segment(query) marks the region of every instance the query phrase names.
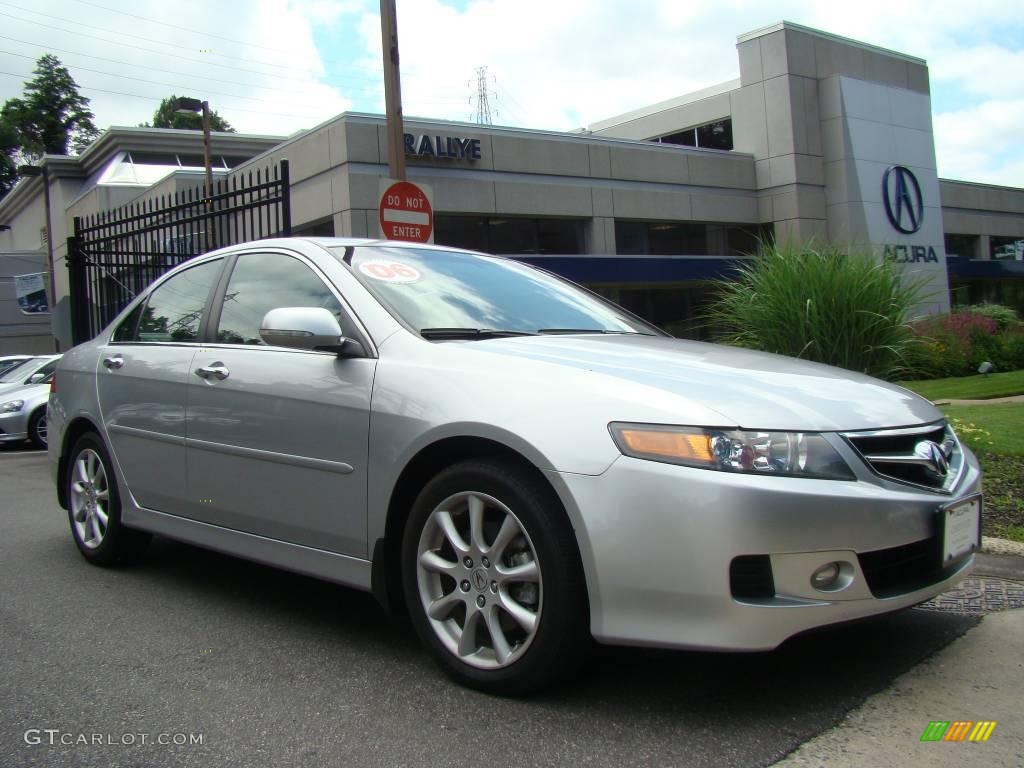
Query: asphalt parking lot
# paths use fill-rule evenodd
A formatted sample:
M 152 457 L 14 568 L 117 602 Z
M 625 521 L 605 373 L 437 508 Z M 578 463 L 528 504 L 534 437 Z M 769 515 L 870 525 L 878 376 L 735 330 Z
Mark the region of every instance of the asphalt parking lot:
M 533 700 L 491 698 L 450 683 L 419 648 L 411 628 L 384 616 L 369 595 L 165 540 L 156 541 L 143 565 L 114 571 L 89 566 L 76 551 L 50 482 L 45 453 L 8 449 L 0 450 L 0 586 L 0 766 L 425 766 L 429 765 L 768 766 L 809 738 L 836 723 L 844 713 L 973 626 L 976 616 L 917 610 L 794 639 L 773 653 L 726 655 L 602 647 L 580 680 Z

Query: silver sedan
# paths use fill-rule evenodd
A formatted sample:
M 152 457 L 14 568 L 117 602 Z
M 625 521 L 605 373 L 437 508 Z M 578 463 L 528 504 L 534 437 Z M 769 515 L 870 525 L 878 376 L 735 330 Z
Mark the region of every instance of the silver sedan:
M 47 448 L 47 405 L 49 397 L 51 374 L 38 383 L 23 385 L 0 395 L 0 443 L 15 443 L 29 441 L 37 448 Z
M 508 695 L 532 691 L 578 669 L 592 642 L 720 650 L 768 650 L 804 630 L 913 606 L 948 588 L 969 573 L 980 532 L 980 474 L 977 462 L 932 404 L 901 388 L 850 372 L 782 357 L 675 339 L 592 293 L 514 260 L 436 247 L 339 239 L 286 239 L 227 248 L 191 260 L 154 283 L 96 338 L 64 355 L 50 401 L 50 457 L 60 503 L 67 509 L 74 542 L 88 561 L 108 566 L 138 558 L 154 533 L 371 591 L 388 610 L 408 612 L 421 639 L 446 671 L 465 684 Z

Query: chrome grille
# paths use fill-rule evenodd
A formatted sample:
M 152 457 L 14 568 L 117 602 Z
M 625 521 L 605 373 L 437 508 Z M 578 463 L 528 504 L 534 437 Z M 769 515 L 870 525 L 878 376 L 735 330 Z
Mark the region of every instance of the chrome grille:
M 900 429 L 844 433 L 844 437 L 876 474 L 894 481 L 949 494 L 956 485 L 963 468 L 963 451 L 952 429 L 942 421 L 934 424 Z

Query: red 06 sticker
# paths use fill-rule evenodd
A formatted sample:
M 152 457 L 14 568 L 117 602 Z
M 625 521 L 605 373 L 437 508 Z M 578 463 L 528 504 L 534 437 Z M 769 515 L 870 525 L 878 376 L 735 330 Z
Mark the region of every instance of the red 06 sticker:
M 412 283 L 422 279 L 419 271 L 410 265 L 397 262 L 392 262 L 380 260 L 370 260 L 359 264 L 359 271 L 366 276 L 375 280 L 393 283 Z

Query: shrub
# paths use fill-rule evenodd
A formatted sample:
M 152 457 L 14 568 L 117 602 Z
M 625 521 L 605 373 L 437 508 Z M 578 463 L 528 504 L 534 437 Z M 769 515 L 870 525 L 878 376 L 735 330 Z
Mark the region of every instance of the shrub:
M 922 378 L 970 375 L 975 373 L 982 362 L 992 362 L 998 372 L 1024 368 L 1024 325 L 1014 319 L 1015 313 L 1011 316 L 1001 311 L 1008 309 L 997 305 L 979 305 L 975 307 L 962 307 L 949 314 L 932 316 L 915 321 L 911 327 L 921 343 L 914 351 L 913 364 Z M 978 307 L 987 308 L 978 312 Z
M 717 282 L 717 296 L 705 313 L 705 320 L 718 330 L 718 340 L 728 344 L 798 357 L 890 379 L 909 373 L 911 348 L 920 343 L 907 323 L 907 314 L 919 299 L 919 285 L 903 281 L 898 267 L 867 254 L 844 254 L 834 247 L 762 245 L 759 255 L 739 268 L 735 279 Z
M 1016 324 L 1018 320 L 1017 311 L 1010 307 L 998 304 L 988 302 L 984 303 L 962 307 L 956 307 L 954 312 L 969 312 L 973 314 L 992 319 L 996 324 L 999 330 L 1004 330 Z

